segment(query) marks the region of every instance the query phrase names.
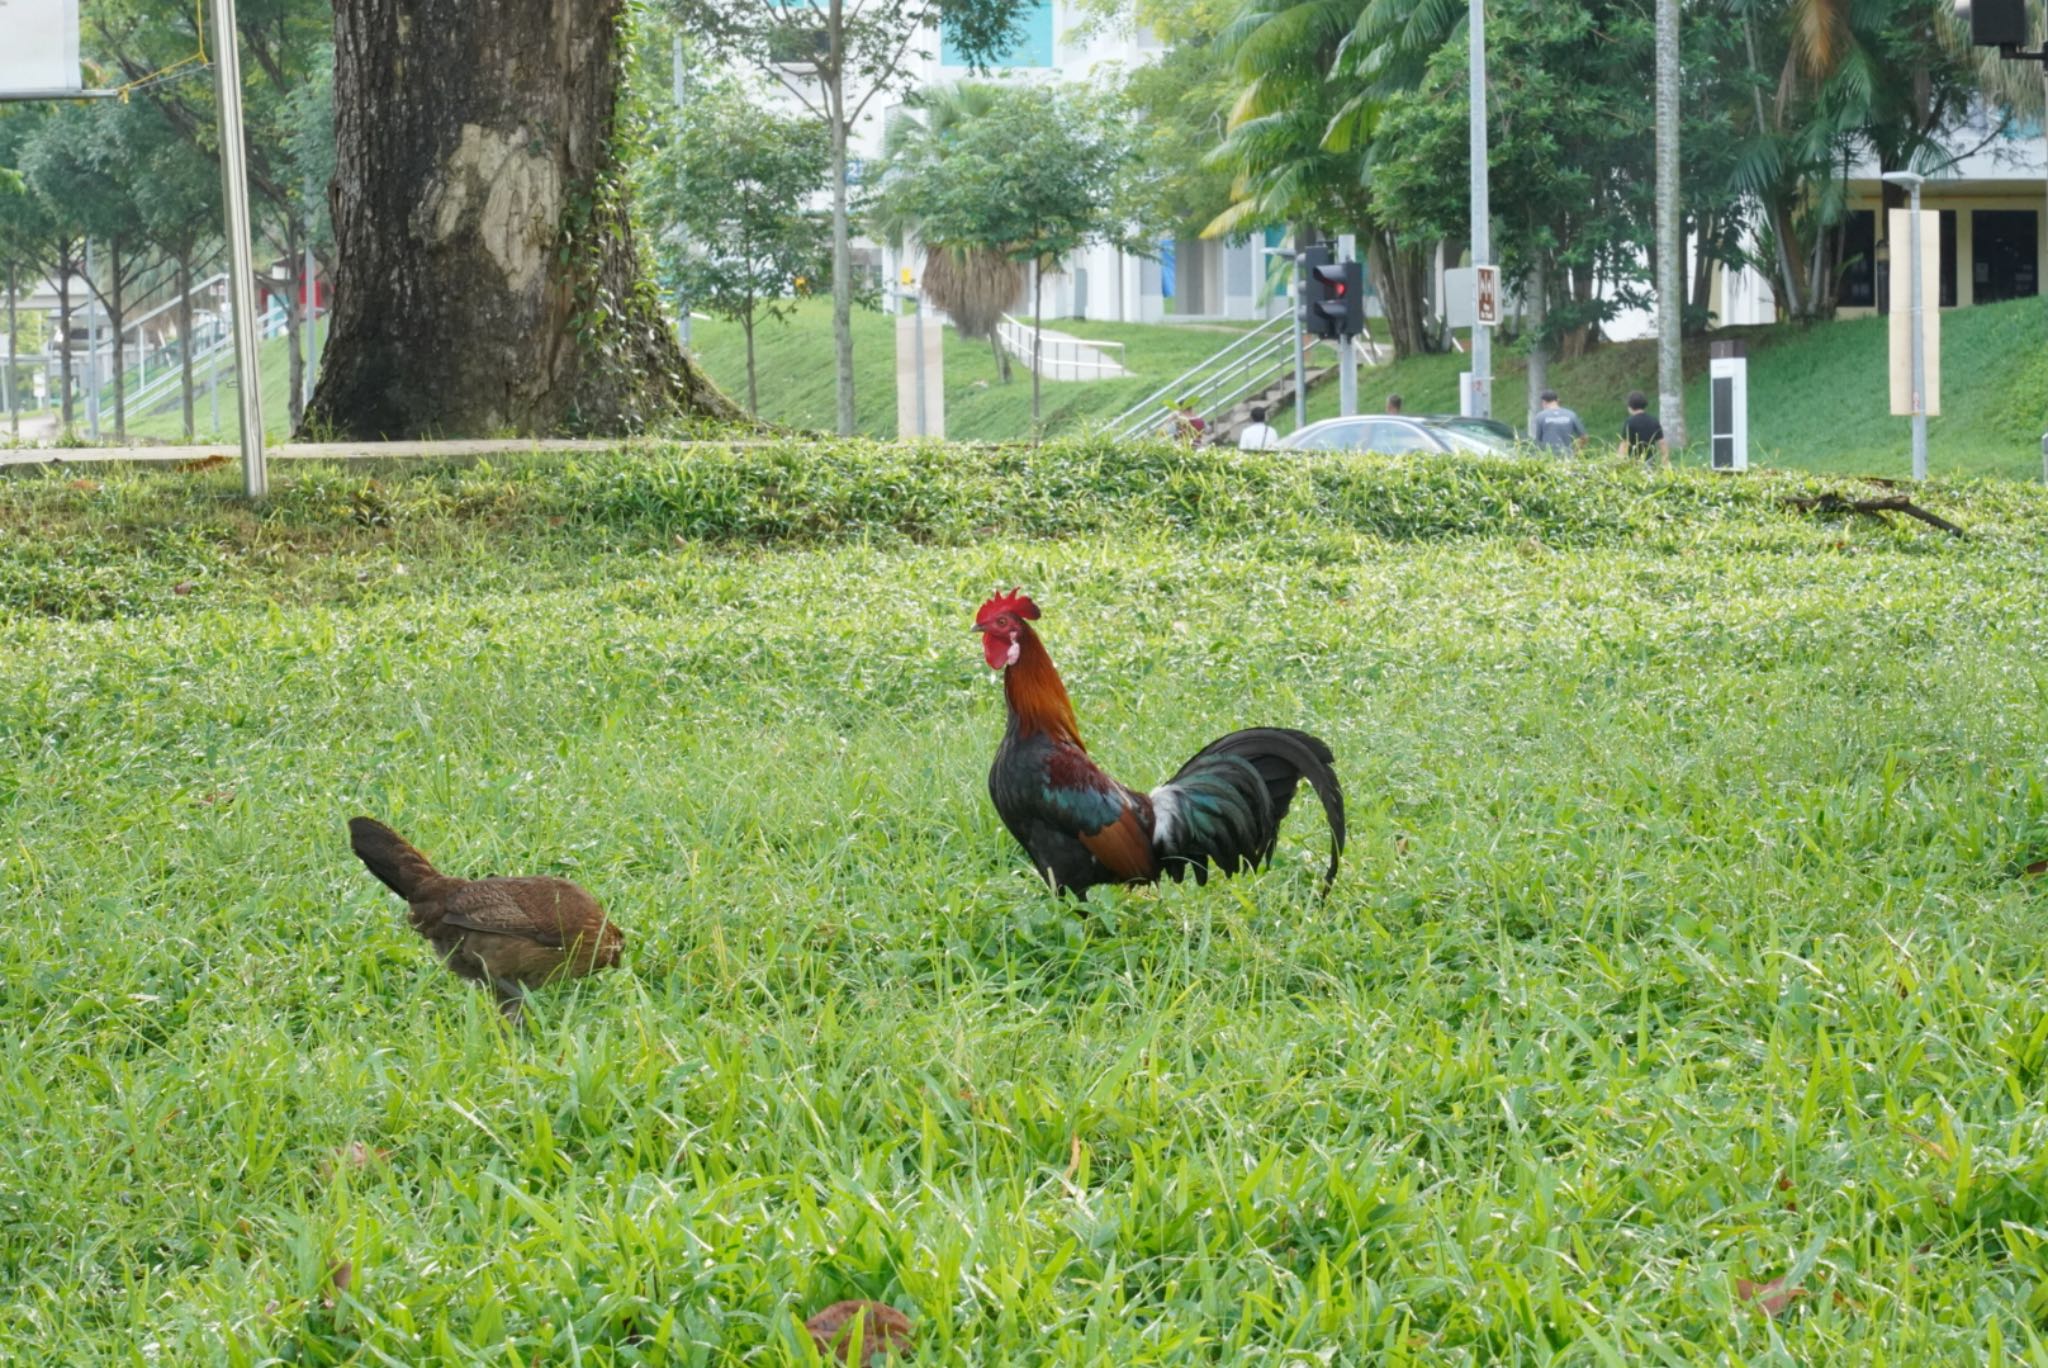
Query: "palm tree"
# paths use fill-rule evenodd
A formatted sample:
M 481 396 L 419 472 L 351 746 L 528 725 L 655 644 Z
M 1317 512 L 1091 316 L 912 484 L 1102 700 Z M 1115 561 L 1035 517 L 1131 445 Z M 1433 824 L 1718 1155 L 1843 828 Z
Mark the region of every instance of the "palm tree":
M 1364 239 L 1373 282 L 1386 313 L 1396 355 L 1407 356 L 1429 350 L 1424 296 L 1425 258 L 1421 247 L 1398 241 L 1380 222 L 1373 204 L 1371 139 L 1385 102 L 1370 80 L 1358 79 L 1344 63 L 1347 47 L 1376 0 L 1250 0 L 1218 37 L 1216 47 L 1243 83 L 1229 116 L 1226 138 L 1211 159 L 1233 175 L 1233 205 L 1204 228 L 1204 237 L 1225 236 L 1260 224 L 1290 224 L 1353 229 Z
M 1025 284 L 1024 266 L 997 247 L 986 244 L 922 241 L 918 217 L 901 198 L 890 194 L 891 170 L 944 155 L 946 147 L 969 121 L 986 116 L 1000 97 L 1000 88 L 988 83 L 964 82 L 919 92 L 906 102 L 909 111 L 890 124 L 885 133 L 880 192 L 870 216 L 874 230 L 899 249 L 910 239 L 918 239 L 925 265 L 919 274 L 921 294 L 946 313 L 960 336 L 988 340 L 1004 384 L 1011 380 L 1010 362 L 1000 343 L 999 328 L 1005 314 L 1017 303 Z

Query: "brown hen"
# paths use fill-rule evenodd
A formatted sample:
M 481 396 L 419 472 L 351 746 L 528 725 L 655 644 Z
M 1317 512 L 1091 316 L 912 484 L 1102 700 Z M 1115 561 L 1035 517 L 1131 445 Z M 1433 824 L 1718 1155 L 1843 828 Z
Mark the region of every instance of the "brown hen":
M 424 855 L 385 824 L 360 815 L 349 820 L 352 848 L 370 872 L 408 903 L 410 923 L 454 974 L 490 986 L 509 1020 L 521 1019 L 527 989 L 618 965 L 624 936 L 591 894 L 571 881 L 552 877 L 494 877 L 471 881 L 440 874 Z

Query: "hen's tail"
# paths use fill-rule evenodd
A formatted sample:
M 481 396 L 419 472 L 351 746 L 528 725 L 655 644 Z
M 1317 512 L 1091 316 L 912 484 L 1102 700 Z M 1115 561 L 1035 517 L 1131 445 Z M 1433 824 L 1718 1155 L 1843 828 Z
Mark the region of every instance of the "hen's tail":
M 1331 829 L 1332 847 L 1324 888 L 1334 880 L 1345 839 L 1343 796 L 1327 744 L 1303 731 L 1254 727 L 1222 736 L 1190 759 L 1172 779 L 1151 794 L 1154 806 L 1153 838 L 1163 869 L 1177 880 L 1192 871 L 1198 883 L 1205 881 L 1210 861 L 1226 876 L 1270 861 L 1280 828 L 1302 779 L 1307 779 L 1321 800 Z
M 440 876 L 425 856 L 389 827 L 369 817 L 357 816 L 349 820 L 352 849 L 372 874 L 399 896 L 411 900 L 426 882 Z

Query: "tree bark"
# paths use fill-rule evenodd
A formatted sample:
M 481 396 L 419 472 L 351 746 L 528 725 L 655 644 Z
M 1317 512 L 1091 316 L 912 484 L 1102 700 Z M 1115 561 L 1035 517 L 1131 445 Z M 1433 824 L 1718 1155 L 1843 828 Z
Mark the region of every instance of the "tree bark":
M 65 436 L 70 436 L 74 417 L 74 404 L 72 392 L 73 372 L 70 323 L 72 314 L 70 280 L 72 261 L 67 248 L 59 248 L 57 273 L 59 307 L 60 409 L 61 429 Z
M 296 432 L 303 422 L 305 407 L 305 314 L 300 292 L 307 287 L 303 279 L 302 225 L 295 215 L 286 218 L 285 235 L 286 272 L 285 285 L 287 293 L 285 312 L 288 359 L 288 412 L 290 425 Z
M 1034 445 L 1039 440 L 1041 433 L 1042 331 L 1042 267 L 1034 260 L 1032 267 L 1033 289 L 1033 310 L 1032 405 L 1031 411 Z
M 1387 325 L 1396 357 L 1401 359 L 1427 353 L 1431 348 L 1425 299 L 1428 266 L 1422 249 L 1400 247 L 1384 229 L 1372 228 L 1366 238 L 1368 262 L 1373 275 L 1375 289 L 1386 310 Z
M 194 337 L 190 294 L 192 282 L 189 256 L 180 255 L 176 263 L 177 314 L 180 343 L 181 382 L 183 433 L 186 442 L 191 443 L 195 437 L 195 401 L 193 363 Z
M 125 442 L 125 346 L 123 340 L 125 309 L 121 240 L 117 237 L 109 241 L 109 256 L 111 268 L 111 298 L 108 304 L 109 321 L 112 330 L 114 430 L 116 442 Z
M 745 338 L 747 374 L 747 412 L 749 417 L 758 417 L 758 397 L 754 318 L 753 311 L 750 306 L 741 319 Z
M 1657 256 L 1656 287 L 1658 306 L 1660 420 L 1673 449 L 1685 447 L 1681 337 L 1683 308 L 1679 167 L 1679 0 L 1656 0 L 1656 116 L 1655 153 Z
M 333 309 L 325 365 L 305 424 L 344 438 L 630 432 L 684 413 L 737 419 L 739 412 L 683 353 L 639 267 L 619 149 L 624 0 L 512 0 L 484 7 L 461 0 L 335 0 L 337 169 L 329 192 L 336 240 Z

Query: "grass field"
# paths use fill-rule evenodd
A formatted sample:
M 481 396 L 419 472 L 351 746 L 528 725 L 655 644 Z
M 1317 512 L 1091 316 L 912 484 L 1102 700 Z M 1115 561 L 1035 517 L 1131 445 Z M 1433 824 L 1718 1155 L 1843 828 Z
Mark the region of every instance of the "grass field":
M 928 1364 L 2048 1363 L 2048 889 L 2028 871 L 2048 854 L 2048 595 L 2040 492 L 2011 483 L 1934 484 L 1922 496 L 1971 534 L 1800 517 L 1777 502 L 1801 482 L 1519 463 L 1323 462 L 1050 445 L 1040 454 L 816 445 L 446 468 L 280 466 L 275 499 L 251 514 L 227 473 L 30 470 L 0 480 L 0 1040 L 1 1359 L 33 1363 L 806 1364 L 796 1318 L 842 1296 L 880 1297 L 912 1314 Z M 983 790 L 1003 705 L 966 626 L 996 585 L 1029 588 L 1097 755 L 1143 785 L 1232 725 L 1298 724 L 1330 740 L 1350 797 L 1351 849 L 1331 897 L 1314 896 L 1327 829 L 1299 803 L 1268 872 L 1058 906 L 1030 878 Z M 508 1037 L 482 994 L 443 973 L 348 850 L 344 820 L 383 815 L 457 873 L 559 872 L 590 885 L 629 932 L 627 970 L 538 998 L 532 1032 Z
M 1746 336 L 1751 346 L 1748 369 L 1752 463 L 1804 470 L 1903 477 L 1910 474 L 1910 421 L 1888 412 L 1887 320 L 1873 317 L 1806 328 L 1791 326 L 1729 330 L 1714 336 Z M 2048 431 L 2048 317 L 2039 298 L 1943 312 L 1942 319 L 1942 414 L 1929 419 L 1929 470 L 1954 475 L 1997 475 L 2038 481 L 2042 475 L 2041 436 Z M 1654 340 L 1604 346 L 1582 359 L 1552 364 L 1550 382 L 1596 436 L 1611 444 L 1618 436 L 1629 390 L 1642 389 L 1655 402 L 1657 376 Z M 1407 412 L 1457 412 L 1458 374 L 1470 364 L 1462 354 L 1419 358 L 1360 374 L 1361 409 L 1376 412 L 1388 393 L 1402 393 Z M 1704 466 L 1709 413 L 1707 338 L 1687 343 L 1686 414 L 1695 449 L 1688 459 Z M 1523 425 L 1528 401 L 1523 360 L 1496 349 L 1495 415 Z M 1311 396 L 1311 418 L 1337 415 L 1335 390 L 1327 386 Z
M 1078 336 L 1123 343 L 1129 379 L 1044 383 L 1042 400 L 1046 432 L 1072 432 L 1117 414 L 1228 343 L 1236 325 L 1151 325 L 1057 319 L 1046 326 Z M 836 411 L 836 381 L 831 344 L 829 300 L 804 302 L 789 322 L 763 325 L 757 330 L 757 367 L 762 378 L 760 414 L 773 422 L 830 431 Z M 1001 384 L 992 352 L 984 341 L 965 341 L 947 328 L 944 347 L 947 437 L 964 441 L 1013 441 L 1030 436 L 1030 373 L 1025 366 L 1013 363 L 1011 384 Z M 859 308 L 854 312 L 855 392 L 860 431 L 870 437 L 896 436 L 895 327 L 885 313 Z M 727 393 L 743 404 L 746 395 L 744 334 L 737 324 L 696 319 L 692 332 L 692 351 Z

